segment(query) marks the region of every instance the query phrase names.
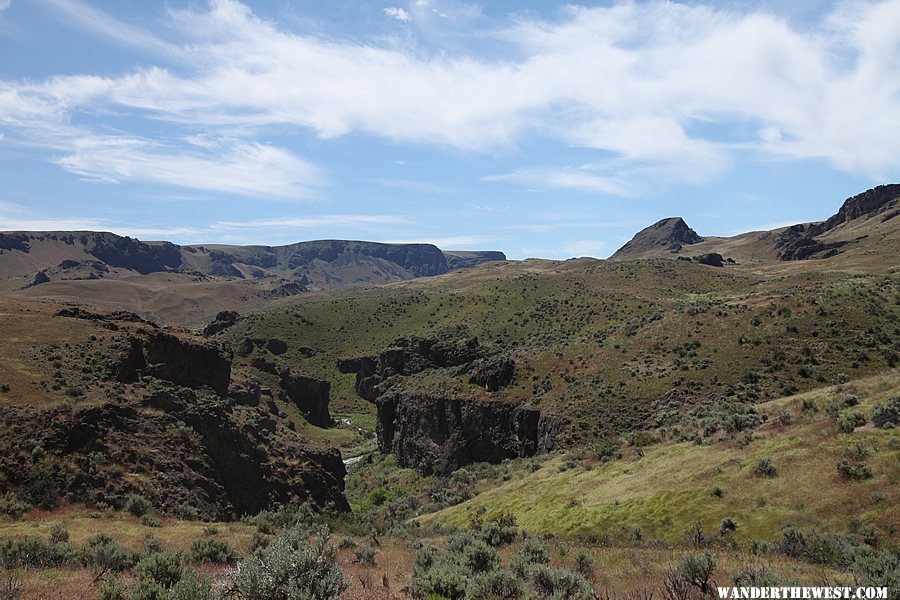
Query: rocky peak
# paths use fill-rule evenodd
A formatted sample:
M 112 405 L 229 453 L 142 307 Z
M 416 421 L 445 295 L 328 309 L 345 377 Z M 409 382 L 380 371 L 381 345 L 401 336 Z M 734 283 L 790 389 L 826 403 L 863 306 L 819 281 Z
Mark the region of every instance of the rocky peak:
M 637 233 L 634 237 L 614 254 L 611 259 L 625 259 L 638 257 L 644 252 L 663 249 L 673 252 L 677 252 L 685 245 L 695 244 L 703 241 L 702 237 L 689 227 L 681 217 L 670 217 L 661 220 Z
M 847 199 L 835 215 L 831 217 L 824 223 L 816 234 L 820 234 L 830 230 L 845 222 L 859 218 L 880 213 L 895 205 L 900 196 L 900 184 L 889 184 L 879 186 Z

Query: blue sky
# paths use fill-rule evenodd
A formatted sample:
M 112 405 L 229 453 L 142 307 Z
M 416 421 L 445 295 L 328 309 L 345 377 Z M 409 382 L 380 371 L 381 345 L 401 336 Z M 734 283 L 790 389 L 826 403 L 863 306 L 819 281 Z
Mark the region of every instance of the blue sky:
M 0 0 L 0 229 L 94 229 L 181 243 L 278 244 L 326 238 L 433 242 L 446 249 L 500 249 L 513 258 L 607 256 L 644 226 L 666 216 L 681 215 L 702 235 L 724 235 L 828 217 L 846 197 L 900 176 L 900 2 L 612 2 L 573 4 L 534 1 L 461 2 L 456 0 L 293 1 Z

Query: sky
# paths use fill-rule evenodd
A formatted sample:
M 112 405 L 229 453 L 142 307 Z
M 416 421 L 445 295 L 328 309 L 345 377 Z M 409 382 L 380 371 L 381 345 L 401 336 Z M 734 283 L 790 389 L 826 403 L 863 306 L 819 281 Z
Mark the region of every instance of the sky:
M 412 0 L 272 0 L 257 2 L 230 0 L 0 0 L 0 230 L 105 230 L 146 240 L 275 245 L 314 239 L 357 239 L 388 242 L 429 242 L 446 249 L 502 250 L 511 258 L 607 257 L 640 229 L 666 216 L 682 216 L 700 235 L 727 235 L 828 218 L 847 197 L 900 176 L 900 0 L 827 2 L 823 0 L 684 2 L 599 2 Z

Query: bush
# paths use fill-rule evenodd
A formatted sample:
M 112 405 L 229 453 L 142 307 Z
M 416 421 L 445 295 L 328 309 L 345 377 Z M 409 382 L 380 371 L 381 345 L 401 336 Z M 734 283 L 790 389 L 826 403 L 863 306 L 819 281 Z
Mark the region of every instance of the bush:
M 354 562 L 364 565 L 371 566 L 376 565 L 376 551 L 371 545 L 367 544 L 359 549 L 355 552 Z
M 490 520 L 482 526 L 479 534 L 482 539 L 491 546 L 496 547 L 504 546 L 513 543 L 518 535 L 518 528 L 514 517 L 510 514 L 503 514 Z
M 852 434 L 856 428 L 866 424 L 866 419 L 862 412 L 857 411 L 853 411 L 845 415 L 839 417 L 836 424 L 837 430 L 841 433 L 848 434 Z
M 127 498 L 124 508 L 125 511 L 137 517 L 141 517 L 148 513 L 152 508 L 152 503 L 141 495 L 135 494 L 130 494 Z
M 151 554 L 143 559 L 134 567 L 133 572 L 136 579 L 142 582 L 156 584 L 165 589 L 171 588 L 181 579 L 183 572 L 183 559 L 180 553 L 168 551 Z
M 21 500 L 13 492 L 7 492 L 0 500 L 0 513 L 11 517 L 14 519 L 18 519 L 31 508 L 30 504 Z
M 54 523 L 51 527 L 49 535 L 49 540 L 53 543 L 61 543 L 69 541 L 69 533 L 67 529 L 60 523 Z
M 526 597 L 524 587 L 520 580 L 508 571 L 496 570 L 477 574 L 470 579 L 465 591 L 465 597 L 475 599 L 489 598 L 507 600 L 514 600 Z
M 47 542 L 35 535 L 20 539 L 8 539 L 0 544 L 0 562 L 10 568 L 25 568 L 29 567 L 44 568 L 63 566 L 75 560 L 75 552 L 73 547 L 66 543 L 55 544 Z
M 775 477 L 777 474 L 777 470 L 770 458 L 760 458 L 754 466 L 753 472 L 756 476 L 765 477 Z
M 491 571 L 499 567 L 500 563 L 500 557 L 498 552 L 490 545 L 484 541 L 479 539 L 466 547 L 463 553 L 462 562 L 468 570 L 474 573 L 483 573 Z
M 712 594 L 714 586 L 712 582 L 712 576 L 716 567 L 716 561 L 714 556 L 707 551 L 702 554 L 687 554 L 681 558 L 675 569 L 675 573 L 685 582 L 691 586 L 696 588 L 703 594 Z
M 89 538 L 79 553 L 79 562 L 91 571 L 95 581 L 100 580 L 108 574 L 114 572 L 122 572 L 132 567 L 135 563 L 135 556 L 107 535 L 100 533 Z
M 865 462 L 852 463 L 846 459 L 842 459 L 837 465 L 837 471 L 842 478 L 852 480 L 862 480 L 872 478 L 872 471 Z
M 874 406 L 869 416 L 876 427 L 883 428 L 895 427 L 900 426 L 900 396 L 894 396 L 884 403 Z
M 184 502 L 177 507 L 175 511 L 176 516 L 184 520 L 193 521 L 200 519 L 200 513 L 198 509 L 186 502 Z
M 568 569 L 563 568 L 555 569 L 543 564 L 531 566 L 528 573 L 528 579 L 531 585 L 541 598 L 558 598 L 570 600 L 591 600 L 595 598 L 592 588 L 580 575 Z
M 184 573 L 177 583 L 170 590 L 166 600 L 216 600 L 220 597 L 213 590 L 212 585 L 209 579 L 205 577 L 200 578 L 193 569 L 185 569 Z
M 192 561 L 196 563 L 205 563 L 226 564 L 231 562 L 234 557 L 234 549 L 227 541 L 212 539 L 197 539 L 192 542 L 190 549 L 190 556 Z
M 258 600 L 282 600 L 286 599 L 327 600 L 338 597 L 350 585 L 344 579 L 336 558 L 336 549 L 328 543 L 329 531 L 324 527 L 311 530 L 301 524 L 284 531 L 266 547 L 239 563 L 234 582 L 234 590 L 240 597 Z
M 510 559 L 510 569 L 520 577 L 525 577 L 529 569 L 534 565 L 545 565 L 549 564 L 550 560 L 545 547 L 543 543 L 536 538 L 528 537 L 516 551 Z
M 576 556 L 576 568 L 577 572 L 587 579 L 591 579 L 593 576 L 593 560 L 590 555 L 586 553 L 584 549 L 579 549 L 579 550 Z
M 146 514 L 141 517 L 141 524 L 144 526 L 154 528 L 159 528 L 163 526 L 161 520 L 149 514 Z
M 127 596 L 127 589 L 118 577 L 113 576 L 106 579 L 99 587 L 99 596 L 100 600 L 126 600 Z

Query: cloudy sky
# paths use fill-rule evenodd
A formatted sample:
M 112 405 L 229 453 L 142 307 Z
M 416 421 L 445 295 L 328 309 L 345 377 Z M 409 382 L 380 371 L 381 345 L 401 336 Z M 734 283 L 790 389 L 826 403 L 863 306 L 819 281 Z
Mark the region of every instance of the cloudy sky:
M 92 229 L 183 243 L 213 242 L 276 244 L 326 238 L 432 242 L 449 249 L 500 249 L 512 257 L 607 256 L 642 227 L 666 216 L 681 215 L 701 234 L 723 235 L 828 217 L 847 196 L 900 177 L 900 1 L 640 2 L 559 3 L 550 1 L 360 0 L 238 2 L 234 0 L 0 0 L 0 229 Z

